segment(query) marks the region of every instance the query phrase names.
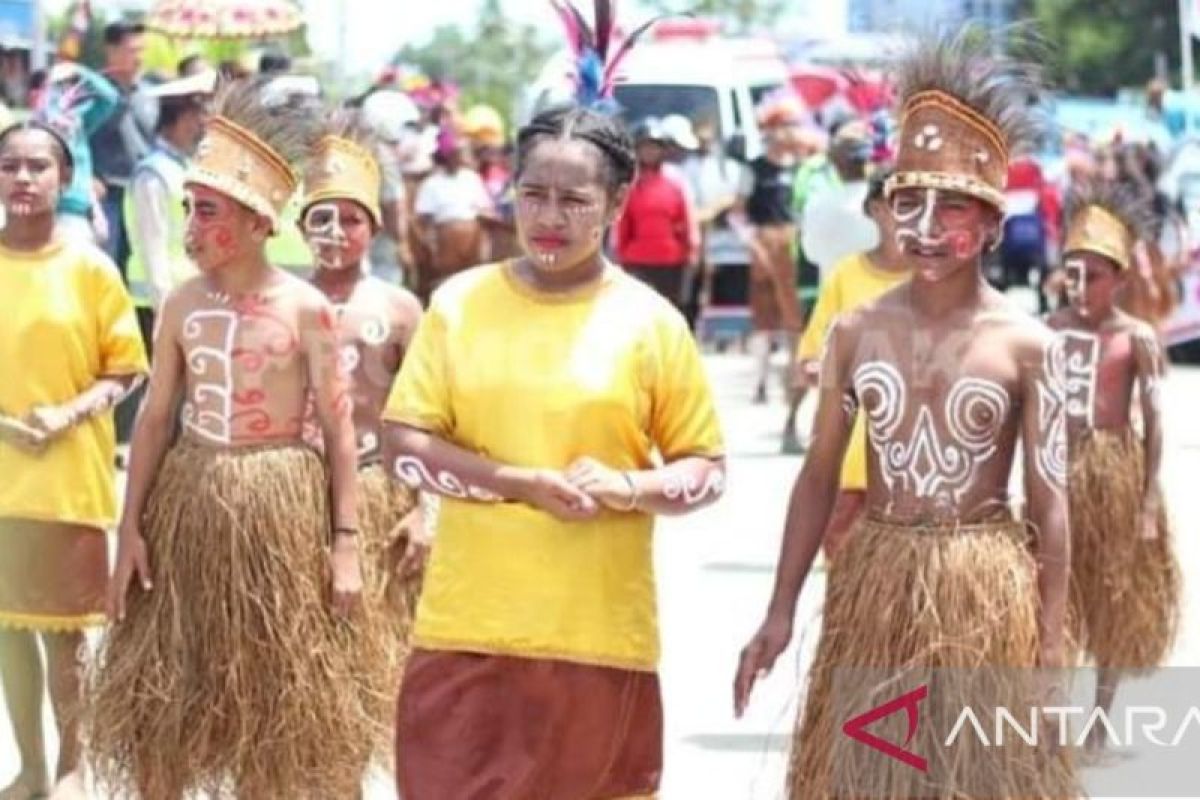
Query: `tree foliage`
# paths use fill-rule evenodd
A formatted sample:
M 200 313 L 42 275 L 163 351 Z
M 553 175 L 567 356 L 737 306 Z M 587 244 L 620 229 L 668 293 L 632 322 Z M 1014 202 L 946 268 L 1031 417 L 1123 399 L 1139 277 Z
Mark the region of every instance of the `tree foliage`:
M 1124 87 L 1143 85 L 1156 75 L 1156 60 L 1165 59 L 1176 80 L 1180 73 L 1179 0 L 1032 0 L 1033 12 L 1043 35 L 1053 45 L 1058 56 L 1054 63 L 1047 65 L 1054 80 L 1066 91 L 1088 94 L 1110 94 Z
M 659 13 L 682 14 L 690 11 L 698 16 L 717 18 L 732 24 L 738 32 L 748 32 L 755 29 L 767 28 L 777 21 L 788 5 L 787 0 L 648 0 L 647 5 Z
M 443 78 L 457 83 L 462 92 L 464 104 L 485 103 L 494 107 L 507 119 L 511 118 L 514 102 L 520 90 L 534 80 L 553 50 L 553 44 L 543 42 L 533 26 L 515 23 L 505 15 L 502 0 L 483 0 L 473 29 L 450 24 L 437 27 L 427 42 L 417 46 L 405 46 L 396 57 L 396 62 L 416 65 L 432 78 Z

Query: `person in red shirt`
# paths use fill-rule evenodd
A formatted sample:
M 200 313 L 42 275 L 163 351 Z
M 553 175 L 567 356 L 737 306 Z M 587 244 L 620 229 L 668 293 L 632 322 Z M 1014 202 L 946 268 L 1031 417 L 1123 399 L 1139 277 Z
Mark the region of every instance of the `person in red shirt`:
M 687 266 L 694 262 L 698 249 L 691 205 L 683 186 L 663 170 L 666 151 L 664 134 L 658 121 L 651 117 L 635 130 L 638 162 L 638 175 L 630 190 L 625 210 L 615 228 L 617 258 L 629 273 L 648 284 L 677 306 L 681 305 L 683 282 Z

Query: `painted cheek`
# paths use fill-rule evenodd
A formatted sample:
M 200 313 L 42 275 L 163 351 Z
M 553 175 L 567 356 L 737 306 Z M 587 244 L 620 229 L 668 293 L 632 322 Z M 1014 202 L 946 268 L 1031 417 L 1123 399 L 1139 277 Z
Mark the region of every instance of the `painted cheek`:
M 223 251 L 228 252 L 234 248 L 235 238 L 233 232 L 224 226 L 214 228 L 213 235 L 213 240 L 214 246 Z

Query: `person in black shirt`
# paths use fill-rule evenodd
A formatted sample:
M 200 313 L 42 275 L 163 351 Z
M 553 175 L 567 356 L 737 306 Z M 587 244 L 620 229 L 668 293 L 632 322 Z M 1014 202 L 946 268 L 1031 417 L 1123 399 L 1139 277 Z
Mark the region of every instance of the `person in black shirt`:
M 748 236 L 751 253 L 750 303 L 755 334 L 750 343 L 759 367 L 755 402 L 766 403 L 769 359 L 773 345 L 780 344 L 792 355 L 804 323 L 796 291 L 796 267 L 793 250 L 797 234 L 792 208 L 793 185 L 796 172 L 799 111 L 791 102 L 777 102 L 765 108 L 760 123 L 765 135 L 766 154 L 750 162 L 741 205 L 745 220 L 753 232 Z

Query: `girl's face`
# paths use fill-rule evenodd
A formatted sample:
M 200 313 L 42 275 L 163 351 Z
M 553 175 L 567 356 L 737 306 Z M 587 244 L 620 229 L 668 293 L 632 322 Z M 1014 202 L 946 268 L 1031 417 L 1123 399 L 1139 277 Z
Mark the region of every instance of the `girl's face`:
M 302 222 L 302 230 L 319 267 L 334 270 L 359 267 L 371 242 L 374 232 L 373 222 L 367 211 L 358 203 L 347 199 L 337 199 L 314 204 L 307 209 Z
M 17 131 L 9 135 L 0 149 L 0 200 L 10 218 L 25 218 L 51 214 L 55 211 L 62 188 L 70 175 L 60 161 L 62 146 L 46 131 L 31 129 Z
M 556 139 L 539 143 L 529 153 L 517 183 L 515 216 L 521 247 L 537 269 L 549 272 L 567 271 L 595 257 L 601 249 L 605 231 L 620 210 L 628 190 L 624 186 L 615 197 L 610 198 L 604 179 L 601 153 L 586 141 Z
M 223 194 L 203 185 L 188 183 L 185 204 L 187 215 L 185 243 L 188 254 L 200 271 L 207 273 L 220 271 L 244 258 L 256 247 L 262 247 L 269 235 L 269 223 L 256 213 Z
M 999 239 L 999 215 L 989 206 L 976 198 L 959 192 L 912 187 L 900 189 L 892 196 L 891 207 L 894 225 L 894 239 L 899 252 L 911 259 L 916 275 L 927 281 L 936 281 L 948 277 L 963 267 L 976 264 L 987 247 Z

